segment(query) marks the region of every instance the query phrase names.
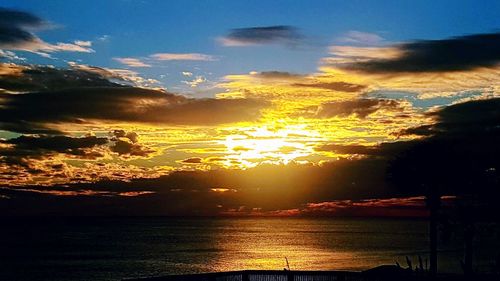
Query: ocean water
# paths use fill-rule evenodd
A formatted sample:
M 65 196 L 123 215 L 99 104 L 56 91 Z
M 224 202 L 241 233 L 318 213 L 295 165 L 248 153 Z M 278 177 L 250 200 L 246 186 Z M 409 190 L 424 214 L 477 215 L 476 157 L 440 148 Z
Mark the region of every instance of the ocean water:
M 1 219 L 0 280 L 118 280 L 125 278 L 171 274 L 192 273 L 248 269 L 284 269 L 287 258 L 292 270 L 362 270 L 382 264 L 393 264 L 397 261 L 406 266 L 405 256 L 411 257 L 415 265 L 419 254 L 425 260 L 427 252 L 427 222 L 422 220 L 273 218 L 172 218 L 158 217 L 152 218 L 139 217 L 135 218 L 21 218 Z M 492 268 L 499 243 L 497 237 L 485 228 L 476 248 L 475 264 L 479 269 L 488 270 Z M 440 246 L 439 269 L 445 272 L 460 271 L 459 262 L 462 255 L 462 241 L 458 235 Z

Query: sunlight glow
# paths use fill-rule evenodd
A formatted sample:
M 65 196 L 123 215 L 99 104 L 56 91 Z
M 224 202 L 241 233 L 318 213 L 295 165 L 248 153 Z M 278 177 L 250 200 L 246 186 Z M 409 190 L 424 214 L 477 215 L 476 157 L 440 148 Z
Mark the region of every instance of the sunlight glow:
M 307 156 L 313 153 L 314 149 L 304 140 L 315 141 L 321 138 L 317 132 L 305 130 L 299 127 L 290 127 L 274 131 L 265 126 L 254 128 L 246 128 L 246 131 L 239 134 L 228 135 L 222 142 L 227 147 L 227 153 L 231 155 L 233 159 L 240 164 L 241 168 L 248 168 L 264 162 L 276 164 L 287 164 L 294 159 Z

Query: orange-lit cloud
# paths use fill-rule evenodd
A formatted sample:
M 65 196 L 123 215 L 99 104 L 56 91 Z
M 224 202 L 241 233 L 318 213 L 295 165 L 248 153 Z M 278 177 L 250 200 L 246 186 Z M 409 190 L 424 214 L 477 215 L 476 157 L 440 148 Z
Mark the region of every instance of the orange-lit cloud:
M 266 211 L 261 208 L 249 208 L 245 206 L 241 206 L 238 208 L 233 208 L 222 212 L 221 215 L 232 216 L 253 216 L 257 217 L 261 216 L 268 217 L 311 216 L 330 216 L 355 217 L 428 217 L 429 213 L 428 209 L 426 208 L 425 197 L 420 196 L 416 197 L 408 197 L 380 199 L 350 200 L 341 200 L 312 203 L 307 203 L 300 208 L 280 210 L 272 210 Z M 442 196 L 443 206 L 453 206 L 452 202 L 457 200 L 456 196 Z
M 329 57 L 322 59 L 316 72 L 299 74 L 281 71 L 255 71 L 245 74 L 228 74 L 217 83 L 215 96 L 200 98 L 167 91 L 156 80 L 145 78 L 136 70 L 104 68 L 72 63 L 66 68 L 11 64 L 0 64 L 0 123 L 3 130 L 0 145 L 0 182 L 13 188 L 3 189 L 0 196 L 14 202 L 15 198 L 84 197 L 82 209 L 98 197 L 131 204 L 149 214 L 216 215 L 284 215 L 421 216 L 426 214 L 420 189 L 396 190 L 387 176 L 392 163 L 404 155 L 435 157 L 445 148 L 456 149 L 463 159 L 474 159 L 481 163 L 475 171 L 495 178 L 497 162 L 483 151 L 496 152 L 493 143 L 497 140 L 499 79 L 499 67 L 484 63 L 451 70 L 442 65 L 439 71 L 420 71 L 426 64 L 421 64 L 418 71 L 376 71 L 361 66 L 380 60 L 395 62 L 408 59 L 407 49 L 416 44 L 387 46 L 378 35 L 350 31 L 342 41 L 356 46 L 331 46 Z M 293 28 L 252 28 L 231 32 L 224 38 L 243 45 L 287 44 L 300 38 L 288 34 Z M 121 58 L 117 60 L 131 67 L 145 67 L 165 61 L 212 61 L 220 58 L 200 53 L 160 53 L 141 58 Z M 209 81 L 203 76 L 183 71 L 184 83 L 194 88 Z M 451 172 L 460 165 L 444 161 L 435 174 Z M 81 48 L 90 48 L 91 42 L 74 42 Z M 464 171 L 473 168 L 461 162 Z M 435 48 L 428 41 L 425 48 Z M 480 119 L 475 112 L 485 112 Z M 420 153 L 419 149 L 435 153 Z M 433 101 L 441 101 L 439 108 Z

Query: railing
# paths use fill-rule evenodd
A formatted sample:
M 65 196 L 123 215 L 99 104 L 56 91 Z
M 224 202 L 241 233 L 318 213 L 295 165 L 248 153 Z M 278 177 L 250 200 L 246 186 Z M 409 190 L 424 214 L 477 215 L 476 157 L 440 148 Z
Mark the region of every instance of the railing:
M 155 277 L 132 279 L 127 279 L 127 281 L 350 281 L 367 280 L 363 277 L 361 272 L 339 271 L 304 271 L 252 270 L 246 270 L 242 271 L 221 272 L 213 273 L 194 274 L 180 275 L 172 275 L 160 277 Z

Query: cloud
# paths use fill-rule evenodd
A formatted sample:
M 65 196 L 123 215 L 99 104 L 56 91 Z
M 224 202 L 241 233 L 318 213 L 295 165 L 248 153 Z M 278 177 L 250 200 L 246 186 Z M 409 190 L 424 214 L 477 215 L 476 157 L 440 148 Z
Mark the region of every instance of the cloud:
M 109 140 L 114 144 L 110 146 L 110 150 L 124 157 L 135 157 L 133 156 L 142 157 L 146 157 L 155 152 L 155 150 L 144 146 L 138 143 L 139 139 L 139 135 L 134 132 L 127 132 L 123 130 L 119 129 L 112 132 L 113 137 Z
M 407 141 L 386 142 L 375 145 L 347 144 L 339 144 L 334 143 L 321 145 L 315 148 L 316 151 L 328 151 L 333 152 L 337 154 L 348 155 L 353 155 L 355 154 L 360 155 L 382 157 L 389 158 L 393 158 L 397 156 L 405 151 L 410 149 L 414 146 L 419 143 L 419 140 L 409 140 Z
M 134 132 L 126 132 L 122 130 L 115 130 L 110 137 L 82 136 L 84 137 L 40 135 L 25 135 L 5 140 L 0 140 L 0 180 L 7 182 L 12 186 L 21 185 L 32 182 L 35 176 L 37 180 L 37 185 L 51 185 L 59 182 L 84 181 L 91 181 L 97 179 L 98 174 L 106 173 L 106 171 L 95 171 L 88 163 L 94 163 L 100 160 L 107 160 L 122 161 L 149 157 L 157 151 L 138 143 L 138 135 Z M 79 160 L 82 165 L 75 165 L 68 162 Z M 110 173 L 117 175 L 120 173 L 108 168 Z
M 378 34 L 365 32 L 357 31 L 352 30 L 346 33 L 343 37 L 339 38 L 339 41 L 347 43 L 362 44 L 371 45 L 375 45 L 381 43 L 384 39 L 380 36 Z
M 434 118 L 435 124 L 427 124 L 407 129 L 402 132 L 404 134 L 411 134 L 427 136 L 443 136 L 441 135 L 463 137 L 469 135 L 500 135 L 500 98 L 490 98 L 492 99 L 475 100 L 456 104 L 445 107 L 438 110 L 427 113 L 427 116 Z
M 338 215 L 371 216 L 419 216 L 425 212 L 420 198 L 427 191 L 420 186 L 411 186 L 413 182 L 429 178 L 428 182 L 449 183 L 445 194 L 458 195 L 464 190 L 474 191 L 481 190 L 489 197 L 497 199 L 499 162 L 498 139 L 493 133 L 498 132 L 497 101 L 491 100 L 489 105 L 477 100 L 466 105 L 458 104 L 435 111 L 428 116 L 435 118 L 435 122 L 467 129 L 466 123 L 476 124 L 477 129 L 471 133 L 465 130 L 461 133 L 446 134 L 451 130 L 442 130 L 439 136 L 392 143 L 372 144 L 381 140 L 378 134 L 373 134 L 372 143 L 360 144 L 358 135 L 347 135 L 348 145 L 344 139 L 328 140 L 331 144 L 315 150 L 319 153 L 333 151 L 339 154 L 361 154 L 365 157 L 339 158 L 335 161 L 318 164 L 300 164 L 292 162 L 287 165 L 261 165 L 243 170 L 224 168 L 205 171 L 172 171 L 167 175 L 151 178 L 130 173 L 129 168 L 121 167 L 118 171 L 121 175 L 120 180 L 102 180 L 84 184 L 76 182 L 79 172 L 74 172 L 75 182 L 71 183 L 33 186 L 26 183 L 20 191 L 15 186 L 0 190 L 0 196 L 9 198 L 0 203 L 0 210 L 6 214 L 33 214 L 39 212 L 85 214 L 90 209 L 101 214 L 124 214 L 120 207 L 126 204 L 128 214 L 155 215 L 246 215 L 287 215 L 334 216 Z M 401 165 L 405 171 L 412 171 L 419 163 L 430 167 L 412 175 L 403 177 L 406 181 L 394 183 L 391 178 L 396 174 L 391 165 L 410 154 L 410 165 Z M 186 163 L 209 163 L 208 156 L 194 153 L 186 156 L 182 150 L 180 165 L 192 170 L 197 166 Z M 137 135 L 123 130 L 116 130 L 109 136 L 110 148 L 115 138 L 131 144 L 138 141 Z M 471 173 L 484 175 L 479 182 L 463 181 L 464 176 Z M 101 172 L 106 173 L 109 167 L 96 165 L 89 167 L 103 179 Z M 43 169 L 33 165 L 33 177 L 41 179 Z M 21 169 L 3 169 L 2 179 Z M 116 196 L 129 193 L 136 194 L 143 192 L 152 192 L 136 197 Z M 57 171 L 72 168 L 58 165 L 52 159 L 50 165 L 57 165 Z M 230 189 L 238 192 L 213 192 L 214 189 Z M 332 126 L 334 120 L 323 120 L 325 126 Z M 61 196 L 57 194 L 74 191 L 73 196 Z M 230 134 L 244 134 L 230 127 Z M 270 140 L 281 133 L 274 130 Z M 477 117 L 477 112 L 485 112 L 485 117 Z M 231 161 L 231 156 L 217 154 Z M 300 137 L 290 134 L 288 140 Z M 247 129 L 245 136 L 254 136 Z M 335 130 L 335 134 L 342 135 L 342 130 Z M 453 181 L 443 181 L 450 177 Z M 34 182 L 27 178 L 27 183 Z M 207 142 L 203 141 L 203 148 Z
M 114 139 L 126 138 L 129 141 L 133 143 L 137 143 L 139 137 L 137 133 L 133 132 L 126 132 L 125 130 L 117 129 L 119 130 L 114 130 L 112 133 L 115 138 Z
M 125 65 L 132 67 L 151 67 L 151 65 L 143 62 L 140 60 L 136 58 L 112 58 L 115 60 Z
M 158 53 L 150 55 L 150 57 L 156 60 L 163 61 L 181 60 L 186 61 L 215 61 L 216 59 L 214 56 L 205 54 L 195 53 Z
M 58 51 L 79 52 L 91 53 L 95 52 L 94 50 L 89 47 L 89 45 L 85 44 L 81 44 L 82 41 L 75 41 L 75 43 L 64 43 L 48 44 L 44 44 L 40 46 L 37 50 L 41 51 L 52 52 Z M 89 41 L 84 41 L 87 42 L 91 42 Z
M 0 121 L 2 129 L 25 133 L 57 133 L 56 129 L 50 128 L 54 125 L 67 123 L 80 124 L 86 124 L 100 122 L 131 122 L 164 125 L 210 125 L 255 120 L 259 118 L 261 110 L 269 104 L 265 101 L 253 99 L 216 99 L 210 98 L 196 99 L 174 94 L 161 90 L 141 88 L 123 85 L 112 82 L 108 79 L 115 77 L 122 78 L 118 74 L 107 69 L 91 67 L 79 67 L 75 69 L 64 69 L 37 67 L 33 68 L 21 67 L 16 68 L 9 64 L 4 71 L 6 75 L 0 75 L 0 87 L 8 91 L 22 91 L 15 94 L 7 93 L 0 93 Z
M 100 196 L 109 197 L 116 196 L 133 197 L 154 194 L 154 192 L 150 191 L 137 191 L 115 192 L 100 191 L 86 190 L 54 190 L 46 189 L 24 188 L 16 188 L 15 191 L 17 193 L 29 193 L 38 194 L 44 196 L 62 196 L 66 197 L 70 196 L 71 197 L 82 196 L 86 197 L 91 196 L 96 197 Z
M 108 139 L 91 136 L 78 138 L 66 136 L 21 136 L 19 137 L 0 141 L 0 154 L 2 157 L 1 162 L 11 165 L 16 165 L 30 167 L 30 159 L 40 159 L 57 154 L 62 154 L 72 156 L 83 159 L 94 159 L 99 157 L 103 157 L 103 151 L 93 150 L 93 148 L 108 144 Z
M 0 204 L 0 209 L 7 214 L 17 210 L 22 213 L 35 213 L 41 210 L 56 213 L 62 213 L 71 210 L 78 213 L 88 210 L 88 206 L 99 206 L 99 213 L 118 214 L 121 210 L 117 207 L 127 203 L 129 214 L 196 215 L 294 215 L 317 216 L 425 216 L 424 202 L 421 196 L 426 192 L 421 186 L 405 187 L 429 178 L 431 183 L 442 177 L 453 179 L 453 184 L 448 184 L 447 194 L 458 195 L 463 190 L 482 190 L 490 198 L 498 199 L 498 191 L 490 186 L 498 186 L 499 155 L 498 138 L 491 138 L 487 131 L 496 128 L 498 133 L 498 117 L 493 113 L 497 103 L 493 100 L 489 106 L 477 100 L 464 107 L 449 107 L 439 122 L 447 120 L 464 120 L 463 115 L 471 115 L 485 109 L 484 124 L 492 124 L 487 130 L 478 129 L 475 134 L 463 134 L 461 138 L 449 134 L 445 142 L 444 135 L 405 142 L 385 143 L 373 146 L 349 145 L 342 146 L 333 144 L 323 149 L 349 154 L 365 154 L 365 158 L 342 159 L 320 165 L 291 163 L 287 165 L 262 165 L 244 170 L 224 169 L 205 171 L 175 171 L 159 177 L 147 179 L 134 179 L 127 181 L 101 181 L 93 183 L 75 183 L 63 186 L 37 187 L 27 186 L 22 189 L 44 189 L 44 194 L 27 191 L 18 191 L 14 188 L 1 190 L 0 195 L 11 198 Z M 78 202 L 52 199 L 59 191 L 88 190 L 96 194 L 116 194 L 130 192 L 151 191 L 140 201 L 121 201 L 129 198 L 107 198 L 100 201 L 97 196 L 74 195 L 79 198 Z M 429 166 L 425 173 L 416 173 L 412 177 L 404 176 L 404 182 L 395 184 L 392 179 L 396 172 L 391 165 L 410 155 L 410 165 L 400 165 L 406 171 L 412 171 L 417 163 Z M 467 181 L 460 183 L 464 175 L 480 172 L 490 176 L 481 179 L 480 183 Z M 112 134 L 119 138 L 137 139 L 132 134 L 118 130 Z M 200 157 L 186 158 L 186 163 L 204 162 Z M 218 188 L 230 189 L 238 192 L 212 192 Z M 26 204 L 28 198 L 37 198 L 35 205 Z M 474 121 L 465 117 L 465 123 Z M 17 209 L 8 209 L 16 203 Z M 466 182 L 469 189 L 462 189 Z
M 5 140 L 0 140 L 0 155 L 4 158 L 0 161 L 9 164 L 29 165 L 30 159 L 44 159 L 48 157 L 62 154 L 68 156 L 73 156 L 80 159 L 92 159 L 101 158 L 110 152 L 114 152 L 121 156 L 129 157 L 134 156 L 146 157 L 155 151 L 138 143 L 138 134 L 134 132 L 126 132 L 123 130 L 114 130 L 111 138 L 91 136 L 77 137 L 57 135 L 56 136 L 46 135 L 22 135 L 18 137 Z
M 345 82 L 329 82 L 313 81 L 315 82 L 307 83 L 296 83 L 291 85 L 294 86 L 310 88 L 317 88 L 343 92 L 358 92 L 367 88 L 367 86 Z
M 326 58 L 321 61 L 324 63 L 340 66 L 348 65 L 358 62 L 363 62 L 378 59 L 393 59 L 398 57 L 402 54 L 399 49 L 395 47 L 368 47 L 346 46 L 331 46 L 329 49 L 329 53 L 335 57 Z
M 79 196 L 79 201 L 68 204 L 63 198 L 54 199 L 56 191 L 68 191 L 89 190 L 96 194 L 104 192 L 114 194 L 132 191 L 136 192 L 147 191 L 153 192 L 141 202 L 128 200 L 127 209 L 130 214 L 197 215 L 217 215 L 224 211 L 242 206 L 253 208 L 260 208 L 264 211 L 292 209 L 309 202 L 322 202 L 326 200 L 343 200 L 349 198 L 374 198 L 369 196 L 377 196 L 386 194 L 386 188 L 383 183 L 383 176 L 384 167 L 379 160 L 354 161 L 344 160 L 322 166 L 293 164 L 276 166 L 272 165 L 264 165 L 246 170 L 224 169 L 205 171 L 177 171 L 155 178 L 128 178 L 124 181 L 112 180 L 104 180 L 88 183 L 71 183 L 62 185 L 40 186 L 26 185 L 19 189 L 52 190 L 53 194 L 24 191 L 16 191 L 17 187 L 0 190 L 0 195 L 12 197 L 13 201 L 0 203 L 0 210 L 6 214 L 14 211 L 5 207 L 11 204 L 17 204 L 16 210 L 20 213 L 45 212 L 60 213 L 64 212 L 79 213 L 78 209 L 89 211 L 85 206 L 100 206 L 93 209 L 101 214 L 111 214 L 118 211 L 117 206 L 123 206 L 127 198 L 111 198 L 104 196 L 96 196 L 103 199 Z M 26 204 L 33 197 L 37 198 L 36 204 Z M 49 201 L 53 202 L 46 208 L 42 208 Z M 229 192 L 215 192 L 225 190 Z
M 435 72 L 466 71 L 484 67 L 497 67 L 500 61 L 500 33 L 490 33 L 488 34 L 477 34 L 438 40 L 423 40 L 397 45 L 385 50 L 393 50 L 394 54 L 392 57 L 385 57 L 379 58 L 372 56 L 363 56 L 370 59 L 359 61 L 341 61 L 337 66 L 345 69 L 371 73 L 404 73 Z M 346 55 L 339 54 L 341 57 Z M 350 58 L 356 58 L 354 55 Z
M 11 61 L 14 60 L 22 61 L 26 61 L 26 58 L 22 57 L 19 56 L 15 53 L 11 51 L 5 51 L 0 49 L 0 59 L 3 58 Z
M 196 76 L 193 80 L 189 81 L 182 81 L 182 83 L 186 84 L 193 88 L 194 88 L 203 83 L 207 81 L 207 79 L 203 76 Z
M 292 46 L 298 44 L 303 37 L 295 26 L 267 26 L 265 27 L 255 27 L 232 29 L 226 36 L 219 39 L 220 43 L 225 46 L 230 46 L 232 47 L 271 44 L 282 44 Z
M 104 34 L 104 35 L 98 37 L 97 40 L 101 42 L 109 42 L 111 37 L 112 36 L 108 35 Z
M 91 42 L 78 40 L 73 43 L 63 43 L 59 42 L 54 44 L 48 43 L 42 40 L 33 33 L 34 30 L 47 28 L 49 25 L 47 22 L 36 16 L 26 12 L 2 8 L 0 8 L 0 49 L 11 50 L 18 50 L 31 52 L 39 54 L 43 56 L 50 57 L 48 53 L 61 51 L 76 52 L 83 52 L 90 53 L 95 51 L 91 47 Z
M 365 118 L 369 115 L 374 113 L 379 110 L 383 109 L 396 110 L 399 108 L 399 102 L 395 100 L 383 99 L 363 99 L 362 99 L 324 103 L 317 107 L 317 111 L 315 113 L 316 116 L 320 118 L 327 118 L 339 116 L 344 117 L 352 115 L 356 116 L 360 118 Z
M 119 155 L 126 156 L 136 156 L 145 157 L 154 152 L 156 152 L 154 150 L 146 148 L 139 144 L 119 139 L 115 141 L 114 145 L 111 146 L 110 150 L 119 154 Z
M 45 91 L 66 89 L 71 88 L 94 87 L 119 87 L 119 84 L 109 81 L 109 78 L 119 79 L 121 78 L 109 72 L 105 73 L 105 69 L 100 69 L 103 73 L 80 68 L 63 69 L 45 66 L 24 66 L 13 64 L 4 64 L 0 63 L 0 88 L 10 91 L 19 91 L 23 92 L 30 91 Z
M 451 193 L 458 195 L 472 195 L 483 200 L 490 198 L 498 198 L 498 185 L 500 181 L 500 146 L 500 113 L 499 109 L 500 99 L 494 99 L 470 101 L 441 108 L 429 114 L 434 119 L 433 123 L 420 126 L 402 132 L 425 136 L 393 160 L 388 167 L 389 179 L 404 189 L 421 190 L 425 192 L 431 188 L 442 194 Z
M 260 114 L 260 110 L 266 106 L 266 102 L 250 99 L 194 99 L 157 90 L 129 87 L 96 87 L 92 88 L 79 88 L 56 91 L 34 92 L 19 94 L 0 94 L 0 103 L 2 107 L 0 111 L 0 121 L 3 129 L 19 132 L 50 132 L 50 124 L 70 123 L 81 124 L 96 121 L 131 122 L 164 125 L 210 125 L 243 121 L 256 120 Z
M 198 164 L 202 163 L 202 159 L 198 157 L 191 157 L 193 158 L 189 158 L 182 160 L 182 163 L 193 164 Z
M 92 42 L 90 41 L 76 40 L 73 42 L 77 45 L 84 47 L 90 47 L 92 46 Z
M 378 153 L 378 147 L 374 146 L 354 145 L 332 144 L 326 144 L 316 148 L 316 150 L 321 151 L 331 151 L 340 154 L 346 154 L 350 155 L 354 154 L 369 155 L 376 153 Z
M 283 80 L 289 79 L 291 80 L 305 78 L 305 76 L 304 75 L 287 72 L 281 71 L 265 71 L 261 72 L 251 72 L 250 75 L 256 77 L 266 79 L 285 79 Z
M 38 17 L 26 12 L 0 8 L 0 47 L 20 45 L 35 41 L 36 41 L 37 37 L 27 30 L 43 27 L 48 24 Z
M 359 200 L 338 200 L 313 203 L 307 203 L 304 207 L 293 213 L 294 216 L 328 216 L 351 217 L 418 217 L 423 218 L 429 215 L 424 196 L 416 196 L 412 197 L 382 198 L 378 198 Z M 442 196 L 443 207 L 447 207 L 452 206 L 457 197 L 453 196 Z
M 158 86 L 159 81 L 149 78 L 144 78 L 140 76 L 138 72 L 127 69 L 106 68 L 102 67 L 91 66 L 82 64 L 78 64 L 74 62 L 69 62 L 71 69 L 82 71 L 99 75 L 101 78 L 109 80 L 117 85 L 121 85 L 114 82 L 118 82 L 122 84 L 131 85 L 135 86 L 148 88 L 154 86 Z

